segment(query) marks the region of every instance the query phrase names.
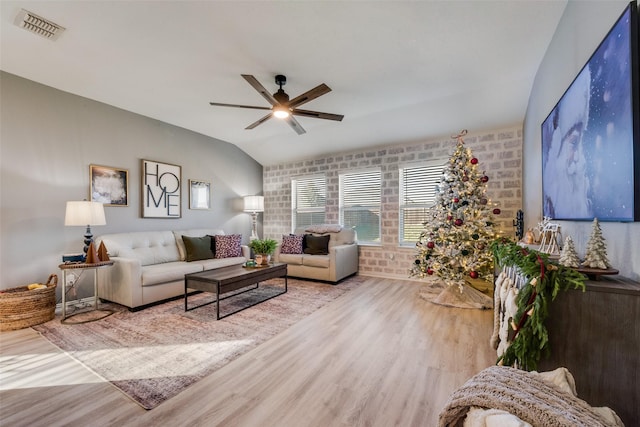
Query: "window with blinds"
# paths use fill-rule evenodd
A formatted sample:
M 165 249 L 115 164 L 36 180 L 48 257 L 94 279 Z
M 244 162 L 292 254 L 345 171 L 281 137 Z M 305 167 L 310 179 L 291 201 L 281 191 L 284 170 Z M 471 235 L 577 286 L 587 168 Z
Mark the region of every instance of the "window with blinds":
M 429 209 L 434 205 L 445 162 L 439 161 L 419 166 L 414 166 L 401 168 L 399 175 L 400 179 L 399 224 L 399 245 L 414 245 L 418 240 L 428 213 Z
M 324 175 L 316 175 L 312 176 L 295 178 L 291 180 L 292 197 L 292 232 L 299 227 L 304 227 L 315 224 L 321 224 L 325 223 L 326 187 L 326 179 Z
M 340 222 L 344 227 L 355 228 L 359 244 L 380 244 L 380 228 L 381 195 L 381 173 L 380 169 L 370 170 L 343 174 L 339 175 L 339 208 Z

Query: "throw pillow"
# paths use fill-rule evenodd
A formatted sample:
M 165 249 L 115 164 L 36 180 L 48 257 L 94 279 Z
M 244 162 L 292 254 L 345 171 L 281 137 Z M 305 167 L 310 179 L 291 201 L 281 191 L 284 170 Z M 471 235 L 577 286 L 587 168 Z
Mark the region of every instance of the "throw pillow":
M 210 248 L 215 258 L 215 239 L 216 235 L 208 235 L 206 236 L 210 237 L 211 243 L 211 248 Z
M 237 257 L 242 256 L 241 243 L 242 235 L 238 234 L 233 234 L 229 235 L 219 235 L 215 236 L 215 258 L 222 258 Z
M 282 243 L 280 253 L 285 254 L 303 254 L 303 247 L 304 235 L 296 235 L 292 234 L 290 235 L 283 235 L 282 239 Z
M 321 236 L 315 236 L 311 234 L 307 234 L 305 237 L 305 246 L 304 253 L 314 255 L 328 255 L 328 248 L 330 237 L 329 235 Z
M 184 243 L 186 251 L 185 260 L 188 262 L 213 258 L 214 256 L 211 250 L 211 239 L 209 236 L 199 237 L 191 237 L 182 235 L 182 239 Z

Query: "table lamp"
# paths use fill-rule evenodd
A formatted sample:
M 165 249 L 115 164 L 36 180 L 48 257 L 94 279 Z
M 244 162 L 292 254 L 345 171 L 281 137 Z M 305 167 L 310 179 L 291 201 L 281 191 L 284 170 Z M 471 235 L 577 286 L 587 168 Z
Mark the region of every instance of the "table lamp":
M 93 241 L 93 235 L 91 231 L 91 225 L 106 225 L 106 221 L 103 204 L 98 202 L 88 201 L 68 201 L 66 205 L 65 222 L 65 226 L 86 226 L 86 230 L 84 236 L 84 253 L 86 254 L 90 245 Z
M 252 230 L 250 239 L 251 241 L 259 238 L 257 231 L 257 219 L 258 213 L 264 211 L 264 196 L 244 196 L 244 211 L 251 213 L 252 217 Z

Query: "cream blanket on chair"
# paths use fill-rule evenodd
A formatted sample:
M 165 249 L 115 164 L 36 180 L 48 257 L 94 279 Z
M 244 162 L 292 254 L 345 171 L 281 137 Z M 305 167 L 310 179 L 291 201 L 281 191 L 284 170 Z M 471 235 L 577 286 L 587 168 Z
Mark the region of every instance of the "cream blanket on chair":
M 542 427 L 573 427 L 578 426 L 601 427 L 618 427 L 624 426 L 615 413 L 607 408 L 594 408 L 575 396 L 575 387 L 571 374 L 564 368 L 548 373 L 528 372 L 513 368 L 501 366 L 493 366 L 482 371 L 473 377 L 451 395 L 447 404 L 440 414 L 439 427 L 467 426 Z

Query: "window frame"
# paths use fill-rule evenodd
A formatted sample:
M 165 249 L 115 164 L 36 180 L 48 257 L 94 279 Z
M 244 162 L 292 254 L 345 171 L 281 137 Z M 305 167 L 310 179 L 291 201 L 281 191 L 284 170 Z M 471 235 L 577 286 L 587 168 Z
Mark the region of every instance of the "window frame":
M 446 165 L 447 159 L 436 159 L 428 161 L 404 164 L 399 167 L 398 183 L 399 187 L 398 226 L 398 243 L 400 247 L 413 247 L 419 240 L 419 235 L 413 240 L 406 239 L 407 232 L 406 209 L 424 209 L 425 213 L 435 205 L 438 192 L 438 187 L 441 181 L 442 174 Z M 414 203 L 406 203 L 407 193 L 407 184 L 408 178 L 406 174 L 406 170 L 418 170 L 423 168 L 429 175 L 425 182 L 415 182 L 411 185 L 433 185 L 433 195 L 425 201 Z M 427 197 L 429 190 L 424 191 L 411 191 L 418 197 Z M 411 224 L 416 227 L 415 221 Z
M 291 184 L 291 232 L 293 233 L 299 226 L 297 223 L 297 213 L 306 214 L 317 214 L 322 213 L 323 220 L 319 223 L 324 223 L 326 216 L 327 190 L 327 179 L 325 174 L 314 174 L 312 175 L 305 175 L 292 177 L 290 182 Z M 321 188 L 322 186 L 324 200 L 324 204 L 321 205 L 298 208 L 298 194 L 299 182 L 322 181 Z M 303 224 L 306 226 L 316 224 L 312 220 L 312 224 Z
M 352 227 L 357 229 L 357 225 L 349 224 L 345 224 L 345 212 L 359 212 L 364 211 L 373 212 L 377 212 L 378 221 L 377 222 L 377 240 L 370 240 L 364 239 L 364 233 L 358 233 L 358 245 L 381 245 L 382 241 L 381 217 L 382 215 L 382 172 L 380 167 L 359 170 L 339 173 L 339 198 L 338 202 L 339 208 L 339 223 L 346 227 Z M 365 180 L 364 174 L 378 174 L 373 180 L 377 179 L 377 203 L 369 203 L 362 205 L 345 205 L 345 191 L 349 191 L 345 186 L 345 177 L 355 176 Z M 375 225 L 372 222 L 367 224 Z

